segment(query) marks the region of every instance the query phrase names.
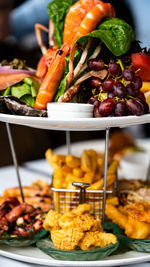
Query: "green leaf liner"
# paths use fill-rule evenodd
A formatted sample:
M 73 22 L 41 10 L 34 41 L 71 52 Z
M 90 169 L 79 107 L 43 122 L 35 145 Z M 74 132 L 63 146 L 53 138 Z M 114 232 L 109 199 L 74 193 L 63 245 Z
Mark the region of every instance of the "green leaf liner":
M 14 237 L 15 238 L 11 237 L 5 238 L 0 239 L 0 244 L 9 245 L 7 246 L 16 247 L 26 247 L 34 244 L 39 240 L 44 237 L 45 237 L 48 232 L 44 229 L 42 230 L 36 234 L 35 235 L 31 235 L 29 239 L 29 236 L 28 238 L 16 237 L 18 238 Z
M 91 250 L 84 251 L 79 249 L 73 251 L 69 251 L 61 250 L 55 248 L 54 245 L 50 239 L 51 238 L 44 238 L 46 239 L 42 239 L 36 243 L 36 245 L 37 247 L 48 255 L 57 260 L 76 261 L 93 261 L 100 260 L 108 256 L 114 252 L 115 251 L 116 251 L 119 245 L 119 241 L 115 244 L 111 244 L 105 247 Z
M 117 237 L 120 243 L 124 245 L 126 247 L 130 249 L 135 251 L 142 252 L 150 253 L 150 239 L 136 239 L 130 238 L 125 235 L 124 230 L 123 230 L 117 225 L 113 223 L 112 224 L 112 228 L 113 232 Z
M 129 51 L 131 44 L 135 39 L 135 34 L 131 26 L 128 24 L 123 20 L 116 18 L 111 18 L 104 20 L 104 22 L 100 23 L 96 30 L 84 36 L 81 37 L 76 41 L 82 44 L 84 46 L 88 41 L 91 37 L 98 38 L 102 41 L 113 54 L 118 57 L 125 53 Z

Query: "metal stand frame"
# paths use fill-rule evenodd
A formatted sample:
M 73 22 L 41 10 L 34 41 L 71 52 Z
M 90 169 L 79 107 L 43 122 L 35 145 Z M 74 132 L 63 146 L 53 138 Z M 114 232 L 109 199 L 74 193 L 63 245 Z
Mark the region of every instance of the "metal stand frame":
M 70 155 L 71 153 L 71 144 L 70 131 L 66 131 L 66 142 L 67 150 L 67 154 Z
M 105 214 L 106 198 L 107 182 L 107 174 L 108 162 L 108 158 L 109 142 L 109 137 L 110 129 L 108 128 L 106 129 L 105 140 L 105 151 L 104 166 L 104 178 L 103 193 L 103 207 L 102 220 L 104 224 L 105 218 Z
M 9 123 L 6 123 L 6 127 L 9 141 L 11 152 L 13 161 L 16 171 L 17 178 L 19 186 L 21 198 L 22 198 L 22 202 L 24 202 L 24 196 L 21 182 L 19 170 L 19 167 L 16 154 L 15 150 L 12 136 L 10 127 Z
M 106 199 L 107 181 L 107 176 L 108 158 L 109 140 L 109 138 L 110 128 L 106 128 L 105 141 L 105 151 L 104 168 L 104 178 L 103 195 L 103 203 L 102 216 L 102 220 L 104 224 L 105 218 L 105 213 Z M 22 186 L 20 177 L 19 168 L 19 167 L 15 150 L 13 140 L 9 123 L 6 123 L 6 127 L 9 141 L 12 157 L 13 161 L 16 171 L 17 178 L 19 186 L 21 197 L 23 202 L 24 202 L 24 198 Z M 71 144 L 70 135 L 70 131 L 66 131 L 66 139 L 67 153 L 68 155 L 71 154 Z

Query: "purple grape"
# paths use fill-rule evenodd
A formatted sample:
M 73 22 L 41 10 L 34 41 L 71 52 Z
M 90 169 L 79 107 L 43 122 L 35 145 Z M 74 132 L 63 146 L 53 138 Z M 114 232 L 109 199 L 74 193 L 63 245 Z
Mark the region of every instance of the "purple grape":
M 123 76 L 126 81 L 132 81 L 134 79 L 135 73 L 130 69 L 124 69 L 124 71 L 122 73 Z
M 122 98 L 126 97 L 126 93 L 127 93 L 125 88 L 123 84 L 121 82 L 117 82 L 115 83 L 114 83 L 113 87 L 113 91 L 114 95 L 120 98 Z
M 146 101 L 141 100 L 143 99 L 136 98 L 136 101 L 143 106 L 144 110 L 144 114 L 150 113 L 149 112 L 149 107 Z
M 100 103 L 99 99 L 98 101 L 97 99 L 94 103 L 94 107 L 99 107 Z
M 136 94 L 136 98 L 137 98 L 145 102 L 146 102 L 146 99 L 144 93 L 140 91 L 137 91 Z
M 94 103 L 97 99 L 97 98 L 93 96 L 88 100 L 88 104 L 94 104 Z
M 101 80 L 100 78 L 96 77 L 91 77 L 89 81 L 89 82 L 91 86 L 91 87 L 98 88 L 100 86 Z
M 88 60 L 87 64 L 89 69 L 92 70 L 99 71 L 97 70 L 102 70 L 104 67 L 104 61 L 101 59 L 95 59 L 97 58 Z
M 114 112 L 115 116 L 125 116 L 127 114 L 126 103 L 125 101 L 119 101 L 116 105 Z
M 116 105 L 116 102 L 114 98 L 108 98 L 102 102 L 99 107 L 99 113 L 103 116 L 109 116 L 114 109 Z
M 126 87 L 127 95 L 134 97 L 136 96 L 136 92 L 132 83 L 128 84 Z
M 97 117 L 102 117 L 102 116 L 99 111 L 99 107 L 94 107 L 94 117 L 99 118 Z
M 119 75 L 120 71 L 120 65 L 114 62 L 115 63 L 109 63 L 108 67 L 108 71 L 111 75 L 115 76 Z
M 114 82 L 113 79 L 109 78 L 110 79 L 105 80 L 102 85 L 102 88 L 104 92 L 108 92 L 112 91 Z
M 109 92 L 107 97 L 110 98 L 114 98 L 115 96 L 114 92 L 112 91 L 113 92 Z
M 145 113 L 145 109 L 144 106 L 138 99 L 134 98 L 135 99 L 131 99 L 127 101 L 126 106 L 127 104 L 127 109 L 129 110 L 130 114 L 138 116 L 143 115 Z
M 134 86 L 135 91 L 139 90 L 142 86 L 142 81 L 141 77 L 137 76 L 136 75 L 132 81 L 132 85 Z

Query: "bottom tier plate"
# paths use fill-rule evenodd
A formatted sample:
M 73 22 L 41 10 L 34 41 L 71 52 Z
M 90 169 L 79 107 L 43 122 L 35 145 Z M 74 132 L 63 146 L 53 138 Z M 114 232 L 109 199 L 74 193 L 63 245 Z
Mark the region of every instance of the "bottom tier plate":
M 106 266 L 119 266 L 133 264 L 137 263 L 146 262 L 150 260 L 150 255 L 146 253 L 141 253 L 132 251 L 108 257 L 103 260 L 97 261 L 63 261 L 55 260 L 49 256 L 48 256 L 38 249 L 34 247 L 22 248 L 14 248 L 0 245 L 0 255 L 9 258 L 24 262 L 48 266 L 76 266 L 80 267 L 81 266 L 90 267 L 94 267 L 99 266 L 97 267 Z

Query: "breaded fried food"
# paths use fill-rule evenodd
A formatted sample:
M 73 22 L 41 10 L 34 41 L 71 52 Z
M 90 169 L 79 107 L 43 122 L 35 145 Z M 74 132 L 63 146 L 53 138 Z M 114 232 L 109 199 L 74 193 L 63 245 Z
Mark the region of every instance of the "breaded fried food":
M 107 204 L 106 202 L 106 207 L 105 212 L 107 217 L 112 220 L 112 222 L 116 223 L 117 224 L 122 228 L 125 229 L 128 219 L 126 215 L 122 214 L 118 209 L 118 208 L 110 204 Z
M 91 206 L 88 204 L 80 204 L 77 209 L 67 212 L 62 215 L 55 211 L 50 210 L 46 217 L 44 224 L 45 229 L 50 231 L 52 240 L 56 248 L 64 250 L 74 250 L 78 246 L 84 250 L 91 249 L 97 247 L 102 247 L 107 245 L 111 243 L 117 243 L 117 238 L 112 234 L 105 234 L 101 224 L 101 220 L 97 219 L 95 220 L 93 216 L 88 213 L 91 211 Z
M 106 214 L 108 218 L 112 220 L 112 222 L 116 223 L 117 224 L 123 229 L 124 229 L 127 236 L 131 238 L 140 239 L 147 239 L 150 234 L 150 224 L 139 220 L 135 219 L 129 211 L 127 211 L 126 207 L 121 207 L 123 206 L 116 207 L 110 204 L 106 203 Z
M 127 224 L 125 228 L 125 232 L 128 237 L 138 239 L 147 239 L 150 234 L 150 224 L 143 222 L 141 222 L 137 220 L 130 216 L 128 216 L 128 219 Z
M 142 201 L 144 202 L 133 203 L 135 204 L 130 205 L 126 205 L 125 208 L 128 214 L 129 214 L 135 219 L 139 221 L 144 222 L 150 223 L 150 204 L 146 202 Z
M 60 229 L 59 225 L 59 221 L 62 215 L 55 211 L 51 210 L 47 213 L 45 220 L 44 221 L 43 227 L 48 231 L 51 231 L 51 229 Z
M 110 233 L 103 233 L 96 231 L 98 232 L 86 232 L 84 236 L 81 241 L 80 240 L 79 247 L 83 250 L 87 250 L 94 249 L 96 247 L 104 247 L 112 243 L 113 244 L 114 244 L 118 241 L 117 240 L 116 236 Z
M 83 232 L 79 232 L 79 229 L 73 228 L 68 228 L 70 229 L 60 230 L 52 230 L 51 233 L 51 237 L 52 241 L 54 244 L 56 248 L 63 250 L 68 250 L 66 251 L 74 250 L 78 245 L 79 241 L 83 238 L 84 234 Z

